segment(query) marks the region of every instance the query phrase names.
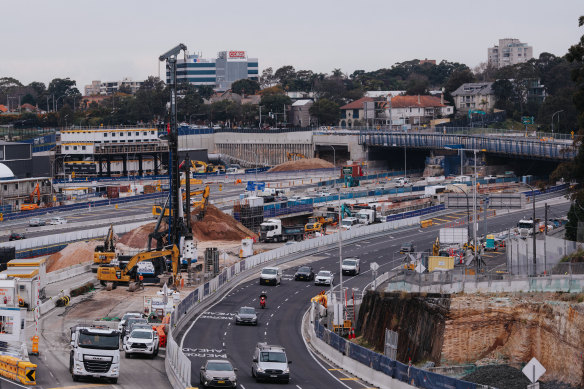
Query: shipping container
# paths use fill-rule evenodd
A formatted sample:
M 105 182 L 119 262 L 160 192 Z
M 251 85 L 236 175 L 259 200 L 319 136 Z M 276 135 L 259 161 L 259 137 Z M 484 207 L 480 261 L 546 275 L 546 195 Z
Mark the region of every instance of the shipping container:
M 454 268 L 454 257 L 436 256 L 428 256 L 428 272 L 440 271 L 444 271 L 451 270 Z

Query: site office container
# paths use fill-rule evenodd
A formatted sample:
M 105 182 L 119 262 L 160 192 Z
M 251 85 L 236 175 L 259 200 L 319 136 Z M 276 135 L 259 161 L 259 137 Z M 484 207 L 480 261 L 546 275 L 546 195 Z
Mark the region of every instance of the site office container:
M 120 189 L 116 186 L 108 186 L 107 189 L 107 197 L 111 199 L 114 198 L 119 198 Z
M 341 169 L 341 178 L 344 178 L 346 170 L 348 172 L 350 168 L 351 170 L 351 176 L 354 177 L 359 177 L 363 176 L 362 166 L 358 164 L 352 164 L 354 165 L 343 166 Z
M 454 267 L 454 257 L 436 256 L 428 256 L 428 270 L 430 273 L 436 271 L 443 271 L 452 270 Z

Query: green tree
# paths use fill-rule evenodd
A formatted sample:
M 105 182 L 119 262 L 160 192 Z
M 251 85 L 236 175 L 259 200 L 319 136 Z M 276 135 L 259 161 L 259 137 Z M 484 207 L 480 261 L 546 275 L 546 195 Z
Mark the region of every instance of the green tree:
M 201 97 L 208 100 L 214 93 L 214 91 L 212 87 L 208 85 L 200 85 L 202 86 L 198 86 L 198 92 Z
M 236 93 L 243 95 L 251 95 L 256 94 L 256 92 L 260 90 L 260 85 L 257 81 L 249 79 L 242 79 L 232 83 L 231 90 Z
M 326 98 L 323 98 L 318 100 L 310 107 L 309 111 L 310 115 L 316 117 L 320 125 L 337 125 L 340 117 L 340 113 L 339 104 Z
M 285 106 L 291 105 L 291 99 L 287 96 L 283 94 L 269 93 L 271 94 L 263 94 L 260 103 L 264 108 L 262 108 L 262 113 L 269 112 L 279 114 L 283 114 Z
M 25 95 L 21 98 L 21 104 L 30 104 L 34 106 L 36 105 L 36 100 L 30 93 Z

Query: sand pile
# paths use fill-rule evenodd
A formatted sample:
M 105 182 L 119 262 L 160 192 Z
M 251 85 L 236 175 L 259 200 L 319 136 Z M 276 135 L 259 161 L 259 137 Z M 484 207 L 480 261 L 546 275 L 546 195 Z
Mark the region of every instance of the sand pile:
M 258 237 L 253 232 L 245 227 L 231 216 L 224 213 L 213 205 L 209 204 L 207 207 L 204 219 L 201 221 L 196 221 L 196 215 L 200 212 L 196 208 L 191 214 L 192 232 L 196 241 L 209 241 L 213 240 L 232 241 L 238 241 L 247 237 Z M 125 234 L 118 242 L 122 244 L 134 248 L 142 249 L 147 247 L 148 241 L 148 236 L 153 230 L 157 223 L 153 222 L 139 227 Z M 159 230 L 163 231 L 167 229 L 167 225 L 163 221 Z M 157 246 L 153 240 L 152 247 Z
M 257 235 L 237 221 L 231 216 L 224 213 L 213 205 L 209 204 L 207 207 L 204 219 L 197 222 L 195 216 L 198 212 L 198 210 L 193 211 L 191 220 L 193 228 L 193 234 L 196 240 L 200 241 L 219 240 L 240 240 L 247 237 L 257 237 Z
M 289 171 L 306 170 L 317 169 L 330 168 L 334 168 L 333 164 L 327 161 L 317 158 L 310 158 L 306 159 L 302 159 L 291 161 L 286 162 L 276 166 L 269 170 L 268 172 L 276 172 Z
M 86 242 L 82 241 L 69 244 L 62 250 L 49 256 L 47 260 L 47 272 L 50 272 L 69 267 L 73 265 L 90 262 L 93 262 L 93 255 L 96 246 L 101 243 L 98 241 L 90 241 Z

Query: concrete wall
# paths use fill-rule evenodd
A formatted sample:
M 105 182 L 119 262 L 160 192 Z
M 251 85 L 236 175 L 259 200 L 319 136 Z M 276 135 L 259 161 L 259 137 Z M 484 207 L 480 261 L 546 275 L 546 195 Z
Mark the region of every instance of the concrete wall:
M 562 257 L 577 250 L 578 247 L 583 247 L 578 242 L 570 241 L 559 238 L 544 235 L 543 239 L 536 239 L 536 273 L 539 274 L 554 272 L 554 268 L 560 261 Z M 506 241 L 507 269 L 514 275 L 529 275 L 533 274 L 533 238 L 529 237 L 526 239 L 512 239 Z
M 367 157 L 365 149 L 359 144 L 358 140 L 358 136 L 352 135 L 321 134 L 313 136 L 314 143 L 315 147 L 318 146 L 334 146 L 338 145 L 347 146 L 350 156 L 350 160 L 365 160 Z

